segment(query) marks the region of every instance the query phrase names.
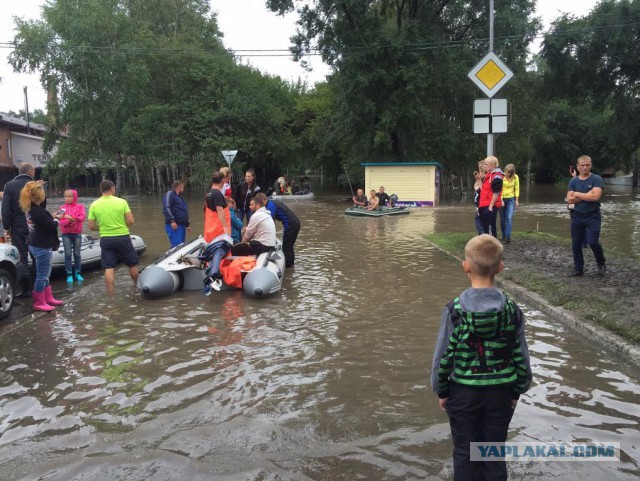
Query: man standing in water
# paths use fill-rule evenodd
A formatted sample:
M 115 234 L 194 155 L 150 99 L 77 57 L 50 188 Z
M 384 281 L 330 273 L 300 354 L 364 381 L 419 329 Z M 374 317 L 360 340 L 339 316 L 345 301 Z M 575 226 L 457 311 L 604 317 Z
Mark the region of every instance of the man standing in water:
M 568 188 L 567 200 L 571 218 L 571 232 L 574 269 L 570 277 L 582 276 L 584 272 L 583 244 L 585 241 L 592 248 L 598 268 L 596 273 L 600 276 L 604 276 L 606 272 L 605 259 L 602 246 L 599 242 L 599 238 L 601 227 L 600 201 L 604 186 L 603 179 L 598 175 L 591 173 L 592 159 L 586 155 L 582 155 L 577 160 L 578 175 L 570 180 Z
M 100 183 L 100 188 L 102 196 L 91 204 L 88 216 L 88 225 L 89 229 L 100 232 L 101 262 L 104 273 L 107 292 L 113 292 L 115 287 L 115 270 L 119 259 L 128 266 L 131 279 L 136 282 L 139 274 L 137 266 L 139 262 L 137 253 L 134 248 L 130 236 L 129 229 L 134 223 L 134 218 L 126 200 L 119 198 L 115 196 L 115 184 L 111 181 L 105 180 Z

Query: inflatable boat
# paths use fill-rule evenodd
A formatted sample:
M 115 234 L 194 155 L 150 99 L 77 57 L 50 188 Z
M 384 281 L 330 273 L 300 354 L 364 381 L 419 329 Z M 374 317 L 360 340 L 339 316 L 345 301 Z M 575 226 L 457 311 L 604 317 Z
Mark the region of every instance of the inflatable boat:
M 397 215 L 409 214 L 410 210 L 405 207 L 382 207 L 378 209 L 371 210 L 361 207 L 350 207 L 345 210 L 343 214 L 350 216 L 377 217 Z
M 300 194 L 283 194 L 277 195 L 273 194 L 269 197 L 275 200 L 279 200 L 285 202 L 307 201 L 311 201 L 315 200 L 315 196 L 313 192 L 310 192 L 306 194 L 298 193 Z
M 168 296 L 179 290 L 203 290 L 205 274 L 205 265 L 197 258 L 206 245 L 205 239 L 201 236 L 191 241 L 177 246 L 168 251 L 148 266 L 141 270 L 137 285 L 141 293 L 146 297 L 155 298 Z M 272 251 L 264 253 L 257 257 L 255 266 L 251 271 L 242 271 L 242 288 L 245 294 L 252 297 L 266 297 L 281 291 L 285 268 L 285 261 L 280 242 L 278 241 Z M 233 288 L 225 285 L 228 290 Z M 231 256 L 225 259 L 235 259 Z
M 83 234 L 81 244 L 81 259 L 82 271 L 98 267 L 100 266 L 101 254 L 100 240 L 96 239 L 89 235 Z M 52 262 L 52 271 L 58 273 L 65 271 L 65 259 L 63 243 L 60 237 L 60 245 L 57 251 L 53 251 Z M 140 254 L 147 248 L 146 244 L 140 236 L 136 235 L 130 235 L 135 250 Z

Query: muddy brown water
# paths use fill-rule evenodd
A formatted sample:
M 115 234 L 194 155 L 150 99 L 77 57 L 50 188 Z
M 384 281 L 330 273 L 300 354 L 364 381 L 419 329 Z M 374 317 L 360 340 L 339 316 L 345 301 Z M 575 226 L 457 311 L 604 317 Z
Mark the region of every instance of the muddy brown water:
M 297 245 L 297 266 L 286 274 L 282 294 L 263 300 L 246 299 L 240 292 L 215 293 L 209 299 L 194 291 L 159 300 L 140 299 L 123 269 L 117 271 L 117 296 L 107 297 L 99 273 L 89 273 L 83 285 L 69 288 L 58 280 L 54 288 L 68 303 L 57 313 L 5 323 L 0 326 L 0 479 L 83 480 L 87 479 L 308 480 L 378 480 L 451 479 L 452 471 L 449 426 L 427 382 L 442 306 L 468 284 L 457 263 L 424 243 L 423 236 L 434 231 L 472 231 L 472 213 L 467 202 L 450 202 L 437 209 L 418 209 L 408 216 L 374 219 L 344 217 L 340 196 L 319 196 L 317 202 L 292 204 L 303 225 Z M 622 462 L 561 462 L 509 463 L 512 479 L 637 479 L 640 474 L 640 370 L 525 305 L 534 378 L 532 389 L 521 398 L 511 425 L 510 438 L 515 441 L 597 441 L 622 443 Z M 608 193 L 603 234 L 603 245 L 637 252 L 640 230 L 640 199 L 635 192 Z M 563 188 L 538 188 L 516 213 L 514 229 L 537 229 L 568 236 L 568 220 L 562 202 Z M 137 221 L 134 232 L 143 236 L 149 245 L 143 265 L 167 248 L 158 198 L 129 198 Z M 201 229 L 199 201 L 190 203 L 195 231 Z

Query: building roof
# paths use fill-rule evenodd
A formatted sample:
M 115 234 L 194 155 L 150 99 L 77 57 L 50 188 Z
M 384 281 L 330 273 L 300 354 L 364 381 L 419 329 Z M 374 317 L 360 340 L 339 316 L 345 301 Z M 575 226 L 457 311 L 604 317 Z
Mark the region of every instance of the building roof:
M 442 169 L 442 165 L 435 161 L 433 162 L 366 162 L 359 164 L 364 167 L 373 166 L 417 166 L 432 165 Z
M 26 120 L 14 117 L 0 111 L 0 123 L 8 124 L 14 127 L 18 127 L 20 131 L 21 130 L 27 131 L 27 124 Z M 34 123 L 29 121 L 29 129 L 40 132 L 41 133 L 45 133 L 48 129 L 48 127 L 42 124 Z

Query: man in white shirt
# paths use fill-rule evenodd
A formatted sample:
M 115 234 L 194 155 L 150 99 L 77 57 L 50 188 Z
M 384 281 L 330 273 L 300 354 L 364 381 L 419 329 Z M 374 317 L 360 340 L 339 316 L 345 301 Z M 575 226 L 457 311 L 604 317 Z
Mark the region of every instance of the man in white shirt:
M 250 202 L 250 207 L 252 214 L 247 227 L 243 228 L 243 233 L 242 242 L 234 246 L 232 254 L 236 256 L 251 255 L 258 255 L 262 253 L 270 251 L 275 245 L 276 241 L 276 229 L 274 221 L 269 211 L 265 208 L 267 201 L 266 195 L 259 193 L 254 196 Z

